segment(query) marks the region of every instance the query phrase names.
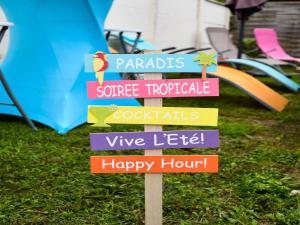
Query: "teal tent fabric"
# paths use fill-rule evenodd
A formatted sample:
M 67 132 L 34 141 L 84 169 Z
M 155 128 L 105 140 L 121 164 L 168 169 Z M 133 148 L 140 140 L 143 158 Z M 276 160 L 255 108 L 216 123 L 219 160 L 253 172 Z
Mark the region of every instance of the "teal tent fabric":
M 95 75 L 84 72 L 84 56 L 88 53 L 93 53 L 99 50 L 109 52 L 105 41 L 103 24 L 113 0 L 0 0 L 0 4 L 8 20 L 16 24 L 10 31 L 10 40 L 9 49 L 1 68 L 13 92 L 26 112 L 32 120 L 37 121 L 53 128 L 60 133 L 65 133 L 77 126 L 86 122 L 87 118 L 87 108 L 88 104 L 99 105 L 140 105 L 136 99 L 98 100 L 87 100 L 86 81 L 95 79 Z M 13 106 L 0 106 L 0 114 L 20 115 Z M 3 89 L 0 85 L 0 102 L 8 102 L 9 100 Z M 104 79 L 115 80 L 120 79 L 120 74 L 106 74 Z

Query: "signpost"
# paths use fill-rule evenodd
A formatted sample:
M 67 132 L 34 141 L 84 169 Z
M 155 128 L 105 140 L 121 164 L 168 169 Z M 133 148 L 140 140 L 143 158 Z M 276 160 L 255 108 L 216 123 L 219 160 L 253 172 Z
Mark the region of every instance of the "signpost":
M 162 205 L 163 205 L 162 201 L 163 197 L 163 177 L 162 173 L 151 174 L 147 173 L 145 175 L 145 225 L 152 225 L 156 224 L 161 225 L 163 220 L 163 210 Z M 162 107 L 162 98 L 145 98 L 144 103 L 145 107 L 149 106 L 152 107 Z M 145 157 L 158 156 L 162 156 L 162 149 L 156 149 L 146 148 L 144 153 Z M 160 125 L 144 125 L 144 132 L 162 132 L 162 126 Z M 157 74 L 153 73 L 146 73 L 144 77 L 145 80 L 153 80 L 158 79 L 158 80 L 162 79 L 162 73 Z
M 87 86 L 89 99 L 120 98 L 144 98 L 144 107 L 116 106 L 88 106 L 88 122 L 98 127 L 108 127 L 112 124 L 145 124 L 144 132 L 90 133 L 91 147 L 93 151 L 133 150 L 144 149 L 144 156 L 92 156 L 90 160 L 91 166 L 91 173 L 145 173 L 145 225 L 162 225 L 162 173 L 218 173 L 218 155 L 162 155 L 162 149 L 169 148 L 214 148 L 219 146 L 219 130 L 200 130 L 162 131 L 162 125 L 216 126 L 218 121 L 218 109 L 210 108 L 192 108 L 162 107 L 162 98 L 171 97 L 206 97 L 219 95 L 219 85 L 217 79 L 206 78 L 206 71 L 216 71 L 216 55 L 203 53 L 186 55 L 148 54 L 106 54 L 98 52 L 94 55 L 86 55 L 86 72 L 95 72 L 99 82 L 88 82 Z M 127 72 L 145 73 L 144 80 L 127 81 L 104 81 L 104 72 Z M 183 72 L 202 73 L 202 79 L 180 79 L 162 80 L 162 72 Z

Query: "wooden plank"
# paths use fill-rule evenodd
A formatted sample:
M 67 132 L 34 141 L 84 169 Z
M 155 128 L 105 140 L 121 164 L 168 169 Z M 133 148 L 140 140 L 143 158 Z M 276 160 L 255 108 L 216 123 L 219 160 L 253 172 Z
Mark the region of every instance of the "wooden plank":
M 91 173 L 147 173 L 146 176 L 150 174 L 161 173 L 218 173 L 218 155 L 170 155 L 142 156 L 138 156 L 91 156 Z M 157 198 L 156 194 L 151 192 L 154 190 L 148 188 L 152 187 L 159 191 L 161 187 L 156 187 L 157 184 L 151 182 L 146 186 L 152 197 Z M 151 201 L 151 208 L 156 204 L 161 202 L 161 200 L 157 199 L 157 202 L 153 202 L 153 199 L 148 199 L 148 202 Z
M 111 151 L 120 150 L 126 150 L 147 149 L 152 148 L 150 149 L 183 148 L 214 148 L 219 147 L 219 130 L 189 130 L 179 131 L 175 131 L 147 132 L 123 132 L 101 133 L 90 133 L 90 139 L 91 147 L 93 151 L 103 151 L 107 150 Z
M 202 64 L 201 64 L 194 59 L 199 55 L 197 54 L 106 54 L 107 60 L 107 69 L 105 69 L 105 73 L 123 72 L 124 73 L 157 73 L 184 72 L 199 73 L 203 68 Z M 87 54 L 85 57 L 85 71 L 95 73 L 94 63 L 95 59 L 93 54 Z M 217 70 L 217 64 L 211 64 L 207 66 L 207 72 L 213 72 Z M 217 56 L 215 56 L 215 60 L 217 60 Z M 100 51 L 99 54 L 103 54 Z
M 200 79 L 176 79 L 156 80 L 152 81 L 140 80 L 133 80 L 111 81 L 104 81 L 100 87 L 99 82 L 95 81 L 88 82 L 88 98 L 91 99 L 119 98 L 153 98 L 186 97 L 200 97 L 215 96 L 219 96 L 219 84 L 217 78 L 209 78 L 204 80 Z
M 125 106 L 119 106 L 114 108 L 110 106 L 89 106 L 88 113 L 88 123 L 94 123 L 94 126 L 103 127 L 107 127 L 107 124 L 145 124 L 149 125 L 153 124 L 166 125 L 179 125 L 202 126 L 217 126 L 218 120 L 218 108 L 191 108 L 169 107 L 162 107 L 148 106 L 143 107 Z M 156 100 L 151 100 L 151 102 Z

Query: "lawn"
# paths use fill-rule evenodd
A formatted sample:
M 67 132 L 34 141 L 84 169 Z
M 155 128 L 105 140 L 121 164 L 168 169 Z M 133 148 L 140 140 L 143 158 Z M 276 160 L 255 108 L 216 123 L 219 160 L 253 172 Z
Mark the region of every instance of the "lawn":
M 216 154 L 220 155 L 219 174 L 172 174 L 164 175 L 164 225 L 215 224 L 241 224 L 248 225 L 289 224 L 300 225 L 300 196 L 290 195 L 292 190 L 300 190 L 300 94 L 291 93 L 279 84 L 269 78 L 262 78 L 263 81 L 289 99 L 290 103 L 282 113 L 272 112 L 262 106 L 239 90 L 221 81 L 220 97 L 165 99 L 164 106 L 209 107 L 216 107 L 220 108 L 219 124 L 221 148 L 215 149 L 192 149 L 186 150 L 170 149 L 164 150 L 164 154 Z M 39 125 L 39 132 L 32 132 L 22 120 L 14 117 L 0 116 L 0 224 L 8 225 L 35 224 L 68 224 L 72 225 L 93 224 L 126 225 L 143 224 L 144 216 L 144 176 L 135 174 L 91 175 L 89 171 L 89 155 L 120 155 L 143 154 L 143 151 L 129 151 L 92 153 L 89 146 L 89 132 L 134 131 L 142 131 L 143 126 L 115 125 L 110 128 L 98 129 L 85 124 L 65 135 L 59 135 L 49 128 Z M 164 130 L 181 129 L 199 129 L 199 127 L 183 127 L 165 126 Z M 300 82 L 300 77 L 295 75 L 294 79 Z

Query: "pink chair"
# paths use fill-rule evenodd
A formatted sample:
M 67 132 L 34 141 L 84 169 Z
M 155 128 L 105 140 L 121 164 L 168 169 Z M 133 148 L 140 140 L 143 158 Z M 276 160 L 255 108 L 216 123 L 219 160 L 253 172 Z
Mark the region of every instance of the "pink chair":
M 256 42 L 258 46 L 266 56 L 267 56 L 274 59 L 279 60 L 289 61 L 296 62 L 300 63 L 300 58 L 296 58 L 291 56 L 287 54 L 283 48 L 281 46 L 278 40 L 277 34 L 275 30 L 271 28 L 256 28 L 255 30 L 254 28 L 254 33 L 256 40 Z

